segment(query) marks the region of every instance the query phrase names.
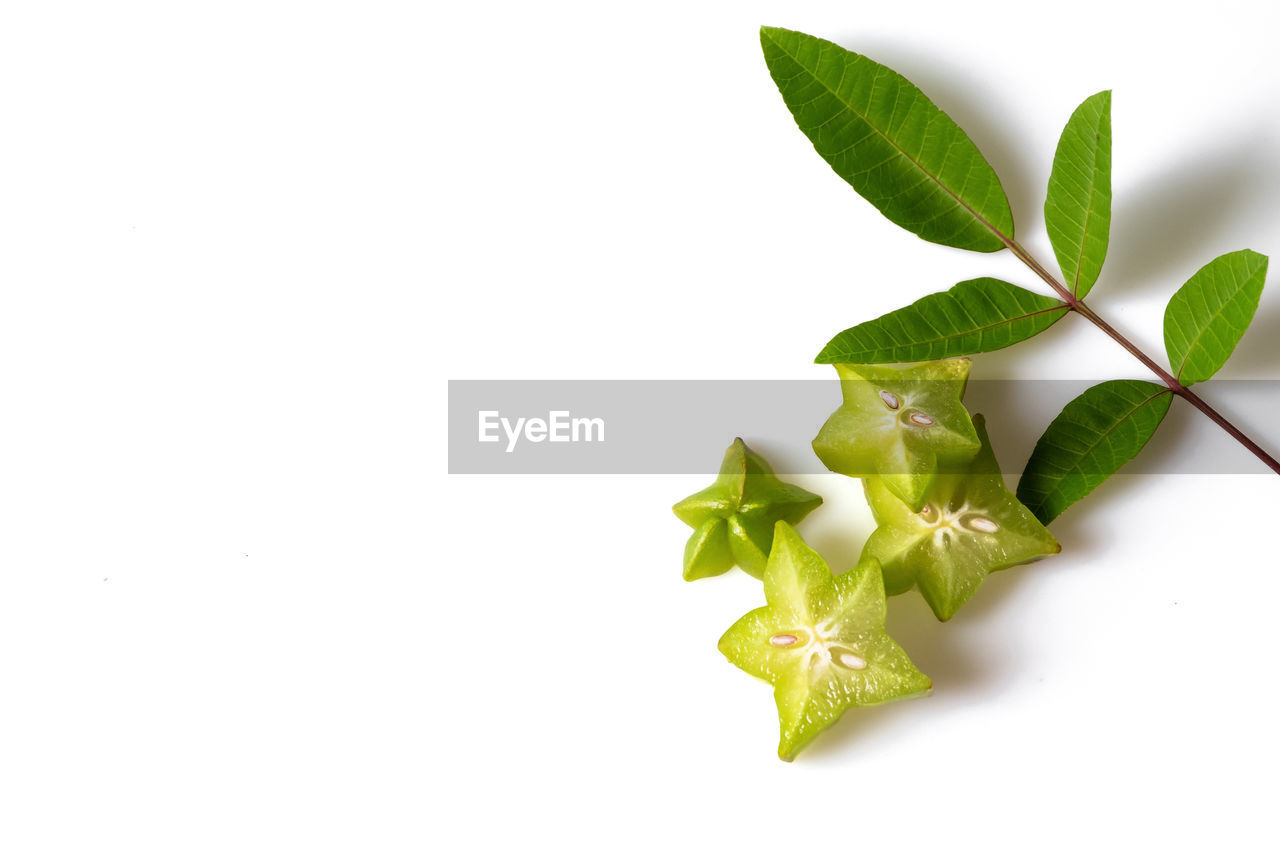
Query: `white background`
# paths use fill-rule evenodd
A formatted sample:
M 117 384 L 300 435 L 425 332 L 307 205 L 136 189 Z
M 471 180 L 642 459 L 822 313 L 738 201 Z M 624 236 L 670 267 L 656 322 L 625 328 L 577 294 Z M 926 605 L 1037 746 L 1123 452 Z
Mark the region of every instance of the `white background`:
M 1055 523 L 1062 556 L 994 577 L 950 625 L 938 626 L 914 593 L 892 600 L 888 627 L 936 685 L 931 698 L 849 714 L 790 766 L 778 761 L 771 692 L 721 659 L 715 639 L 762 595 L 741 573 L 687 585 L 679 577 L 685 530 L 668 507 L 709 477 L 449 477 L 444 416 L 446 378 L 811 378 L 826 375 L 810 358 L 833 332 L 963 279 L 989 273 L 1034 286 L 1012 258 L 949 251 L 894 228 L 834 176 L 794 127 L 760 59 L 756 28 L 766 22 L 830 37 L 906 73 L 965 127 L 1003 177 L 1025 246 L 1049 261 L 1039 210 L 1057 135 L 1074 106 L 1097 89 L 1114 87 L 1115 203 L 1112 250 L 1091 303 L 1157 354 L 1163 301 L 1201 263 L 1234 248 L 1280 253 L 1280 67 L 1273 61 L 1275 5 L 1218 2 L 1198 15 L 1111 2 L 1077 2 L 1042 17 L 1033 3 L 655 3 L 215 3 L 9 4 L 0 18 L 0 240 L 3 445 L 0 533 L 0 847 L 15 851 L 661 849 L 875 849 L 1256 848 L 1270 840 L 1279 742 L 1273 681 L 1277 477 L 1117 478 Z M 1017 350 L 977 358 L 975 377 L 1142 377 L 1141 368 L 1092 329 L 1071 319 Z M 857 483 L 833 476 L 805 479 L 828 503 L 800 529 L 838 569 L 850 564 L 871 528 Z M 1280 293 L 1272 290 L 1224 377 L 1277 378 Z M 1016 470 L 1053 411 L 989 413 L 1001 459 Z M 1177 405 L 1148 454 L 1205 453 L 1227 439 Z M 1205 392 L 1276 449 L 1280 424 L 1255 422 L 1215 388 Z M 810 436 L 766 436 L 775 448 L 803 448 Z

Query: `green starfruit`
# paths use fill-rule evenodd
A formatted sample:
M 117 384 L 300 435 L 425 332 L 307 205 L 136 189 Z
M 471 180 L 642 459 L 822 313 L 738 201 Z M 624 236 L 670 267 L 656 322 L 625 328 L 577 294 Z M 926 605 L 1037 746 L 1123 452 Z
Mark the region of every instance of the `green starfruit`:
M 980 443 L 971 420 L 961 401 L 971 365 L 969 358 L 954 358 L 899 368 L 875 365 L 836 364 L 844 403 L 829 417 L 812 443 L 815 452 L 828 469 L 854 477 L 877 476 L 892 493 L 918 512 L 940 465 L 968 462 L 979 451 Z
M 773 684 L 780 725 L 779 757 L 787 762 L 851 707 L 868 706 L 927 692 L 932 683 L 885 632 L 885 596 L 879 563 L 870 557 L 853 569 L 835 577 L 827 565 L 786 522 L 778 522 L 764 576 L 764 589 L 767 605 L 743 615 L 719 640 L 719 649 L 736 667 Z
M 868 478 L 863 484 L 878 527 L 865 544 L 861 558 L 878 560 L 882 566 L 886 593 L 896 596 L 916 585 L 939 620 L 947 621 L 976 591 L 988 574 L 1061 551 L 1056 539 L 1006 487 L 980 414 L 973 419 L 982 448 L 970 462 L 944 467 L 925 495 L 922 507 L 914 508 L 899 498 L 882 478 Z
M 726 452 L 717 478 L 713 485 L 682 500 L 673 507 L 675 515 L 695 530 L 685 547 L 683 575 L 687 581 L 722 574 L 735 565 L 757 578 L 762 577 L 772 544 L 775 524 L 780 521 L 796 524 L 823 502 L 822 498 L 800 487 L 780 480 L 766 460 L 746 445 L 741 438 L 736 438 Z

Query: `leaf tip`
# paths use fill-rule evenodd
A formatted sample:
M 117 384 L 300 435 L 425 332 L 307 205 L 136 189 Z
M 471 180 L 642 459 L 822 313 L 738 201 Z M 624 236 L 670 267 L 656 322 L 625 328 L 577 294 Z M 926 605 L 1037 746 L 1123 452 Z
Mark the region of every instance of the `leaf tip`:
M 834 350 L 834 345 L 839 336 L 827 343 L 814 359 L 814 364 L 835 364 L 847 360 L 840 357 L 839 353 Z
M 777 43 L 779 35 L 788 31 L 781 28 L 764 25 L 759 28 L 759 35 L 762 43 L 769 42 Z

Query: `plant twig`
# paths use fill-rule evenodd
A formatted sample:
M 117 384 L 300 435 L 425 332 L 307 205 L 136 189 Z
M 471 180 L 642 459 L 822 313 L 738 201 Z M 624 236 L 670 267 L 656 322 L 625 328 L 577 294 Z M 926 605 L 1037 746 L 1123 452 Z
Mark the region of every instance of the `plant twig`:
M 1013 254 L 1050 286 L 1071 310 L 1086 318 L 1124 348 L 1152 372 L 1176 395 L 1185 399 L 1252 453 L 1276 474 L 1280 474 L 1280 461 L 1268 453 L 1198 395 L 1192 391 L 1103 319 L 1070 291 L 1018 243 L 997 231 L 997 234 Z

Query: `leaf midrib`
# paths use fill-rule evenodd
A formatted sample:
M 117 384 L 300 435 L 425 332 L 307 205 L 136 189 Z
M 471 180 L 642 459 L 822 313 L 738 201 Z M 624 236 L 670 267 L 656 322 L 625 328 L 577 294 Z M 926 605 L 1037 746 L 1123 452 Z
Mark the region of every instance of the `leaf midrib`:
M 976 328 L 968 331 L 917 341 L 909 345 L 884 347 L 878 349 L 890 349 L 905 348 L 905 346 L 920 346 L 944 341 L 986 331 L 1032 317 L 1055 311 L 1069 311 L 1070 307 L 1065 303 L 1003 320 L 999 322 Z
M 1073 297 L 1079 298 L 1079 284 L 1086 245 L 1089 241 L 1089 224 L 1093 215 L 1093 193 L 1097 182 L 1091 178 L 1089 190 L 1090 203 L 1086 207 L 1086 212 L 1080 244 L 1080 249 L 1075 262 L 1075 272 L 1072 283 L 1072 293 Z M 1096 168 L 1096 149 L 1095 151 L 1092 165 Z
M 1079 298 L 1078 288 L 1086 246 L 1090 243 L 1089 227 L 1094 211 L 1094 196 L 1097 184 L 1098 145 L 1096 141 L 1089 146 L 1090 156 L 1087 193 L 1088 201 L 1085 205 L 1085 218 L 1083 223 L 1079 250 L 1075 262 L 1075 269 L 1072 284 L 1072 296 Z M 1098 123 L 1094 127 L 1100 126 L 1101 118 L 1100 113 Z

